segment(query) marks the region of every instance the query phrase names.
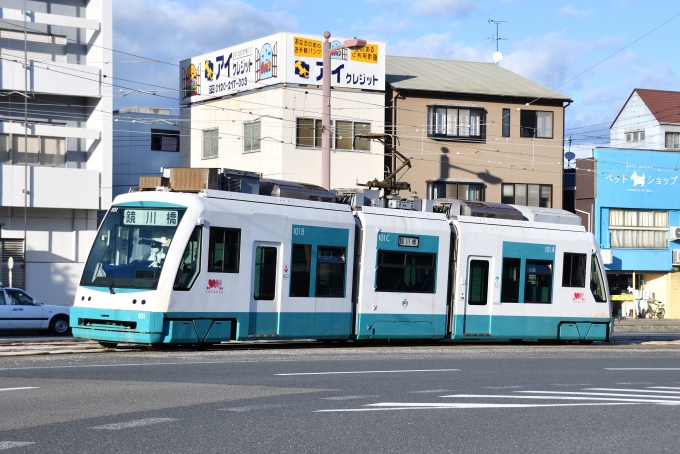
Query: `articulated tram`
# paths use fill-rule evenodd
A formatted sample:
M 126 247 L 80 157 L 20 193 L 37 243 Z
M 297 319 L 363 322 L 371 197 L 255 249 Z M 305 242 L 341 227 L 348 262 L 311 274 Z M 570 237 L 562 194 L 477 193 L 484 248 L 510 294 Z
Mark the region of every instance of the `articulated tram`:
M 443 199 L 433 200 L 384 198 L 375 190 L 346 190 L 324 198 L 306 186 L 297 192 L 283 182 L 268 182 L 273 196 L 208 189 L 193 194 L 164 191 L 134 192 L 117 197 L 101 225 L 86 264 L 70 316 L 74 336 L 96 340 L 108 348 L 120 343 L 205 345 L 237 340 L 274 339 L 362 340 L 377 339 L 540 339 L 581 342 L 608 341 L 612 330 L 611 309 L 602 261 L 593 236 L 582 228 L 578 217 L 561 210 Z

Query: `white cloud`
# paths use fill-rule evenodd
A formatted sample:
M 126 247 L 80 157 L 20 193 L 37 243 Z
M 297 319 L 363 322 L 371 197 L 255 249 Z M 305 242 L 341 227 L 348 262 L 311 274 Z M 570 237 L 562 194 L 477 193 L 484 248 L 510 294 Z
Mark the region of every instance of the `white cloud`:
M 113 39 L 114 49 L 175 64 L 183 59 L 282 31 L 294 31 L 297 27 L 296 21 L 287 14 L 260 10 L 239 0 L 214 0 L 201 4 L 171 0 L 115 0 L 113 7 L 114 34 Z M 160 64 L 114 64 L 114 77 L 156 84 L 174 89 L 178 87 L 178 67 Z M 148 104 L 153 101 L 159 106 L 177 105 L 176 101 L 165 99 L 161 96 L 177 98 L 176 93 L 160 93 L 156 98 L 144 98 L 134 95 L 124 99 L 123 104 L 140 103 Z M 153 89 L 133 82 L 116 81 L 124 87 Z M 114 53 L 114 61 L 128 61 L 137 59 L 120 53 Z
M 464 16 L 478 9 L 478 5 L 474 2 L 470 0 L 418 0 L 413 4 L 413 9 L 416 14 L 423 15 L 430 15 L 453 14 Z
M 571 5 L 567 5 L 557 11 L 559 15 L 563 16 L 570 19 L 584 19 L 595 16 L 596 12 L 591 8 L 583 9 L 579 9 Z
M 445 33 L 439 34 L 433 33 L 432 34 L 424 35 L 415 39 L 404 39 L 390 45 L 390 54 L 406 56 L 473 61 L 491 61 L 491 53 L 486 50 L 468 46 L 462 44 L 457 42 L 451 42 L 451 33 Z

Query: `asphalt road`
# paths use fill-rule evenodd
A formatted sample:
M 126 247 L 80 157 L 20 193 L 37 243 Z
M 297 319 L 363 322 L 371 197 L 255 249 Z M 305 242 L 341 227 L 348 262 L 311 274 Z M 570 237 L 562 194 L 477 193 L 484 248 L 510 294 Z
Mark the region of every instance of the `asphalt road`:
M 382 346 L 302 345 L 226 348 L 203 352 L 176 349 L 164 351 L 122 350 L 83 355 L 54 355 L 0 358 L 0 450 L 19 453 L 46 452 L 52 453 L 317 452 L 596 452 L 677 452 L 680 432 L 680 345 L 669 339 L 652 341 L 633 345 L 556 346 L 499 344 Z

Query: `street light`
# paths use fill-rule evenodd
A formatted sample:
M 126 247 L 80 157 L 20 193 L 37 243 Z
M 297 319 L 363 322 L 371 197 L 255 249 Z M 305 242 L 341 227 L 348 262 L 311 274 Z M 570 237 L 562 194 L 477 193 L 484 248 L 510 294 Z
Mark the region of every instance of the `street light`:
M 324 34 L 324 39 L 322 50 L 323 75 L 322 90 L 323 107 L 322 114 L 322 187 L 330 189 L 330 177 L 331 173 L 330 164 L 331 121 L 331 76 L 330 41 L 331 33 L 327 31 Z M 345 40 L 340 48 L 346 48 L 352 50 L 363 48 L 367 44 L 366 40 L 355 39 Z

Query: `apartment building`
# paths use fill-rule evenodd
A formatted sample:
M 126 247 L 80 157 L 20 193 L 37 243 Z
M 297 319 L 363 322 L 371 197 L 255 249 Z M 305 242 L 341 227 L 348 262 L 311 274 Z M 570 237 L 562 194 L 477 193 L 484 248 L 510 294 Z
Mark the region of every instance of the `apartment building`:
M 8 286 L 7 258 L 14 258 L 13 285 L 25 289 L 40 301 L 51 304 L 70 305 L 97 228 L 97 211 L 108 209 L 112 196 L 111 164 L 112 156 L 112 91 L 110 83 L 112 72 L 112 0 L 25 1 L 7 0 L 0 0 L 0 7 L 0 135 L 0 244 L 2 248 L 2 282 Z
M 392 143 L 400 153 L 410 159 L 412 166 L 400 179 L 410 182 L 412 192 L 423 198 L 452 198 L 545 207 L 562 208 L 563 150 L 565 108 L 571 103 L 571 98 L 491 63 L 390 56 L 386 58 L 387 87 L 385 93 L 385 130 L 396 137 Z M 400 164 L 387 156 L 385 165 L 391 169 Z

